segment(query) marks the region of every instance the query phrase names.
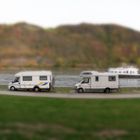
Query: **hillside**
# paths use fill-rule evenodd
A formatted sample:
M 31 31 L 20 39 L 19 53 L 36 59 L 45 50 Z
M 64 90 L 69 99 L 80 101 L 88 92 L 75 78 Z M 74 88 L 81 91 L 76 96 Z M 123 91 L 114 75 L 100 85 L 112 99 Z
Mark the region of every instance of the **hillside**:
M 37 26 L 24 23 L 19 23 L 12 25 L 0 25 L 0 68 L 34 68 L 40 68 L 38 67 L 47 68 L 53 68 L 51 67 L 60 68 L 72 68 L 70 67 L 79 68 L 104 68 L 112 66 L 117 66 L 123 63 L 140 65 L 140 32 L 135 31 L 127 28 L 116 25 L 96 25 L 88 24 L 70 25 L 60 26 L 56 28 L 52 29 L 45 29 Z

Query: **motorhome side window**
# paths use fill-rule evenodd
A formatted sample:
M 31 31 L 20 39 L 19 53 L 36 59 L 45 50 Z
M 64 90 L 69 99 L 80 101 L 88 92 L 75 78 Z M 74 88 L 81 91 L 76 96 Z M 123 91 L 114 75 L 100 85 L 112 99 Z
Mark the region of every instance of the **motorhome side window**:
M 23 81 L 32 81 L 32 76 L 23 76 Z
M 84 77 L 82 83 L 89 83 L 89 78 L 85 77 L 85 79 Z
M 47 76 L 40 76 L 39 79 L 43 81 L 43 80 L 47 80 Z
M 109 76 L 109 81 L 116 81 L 116 76 Z

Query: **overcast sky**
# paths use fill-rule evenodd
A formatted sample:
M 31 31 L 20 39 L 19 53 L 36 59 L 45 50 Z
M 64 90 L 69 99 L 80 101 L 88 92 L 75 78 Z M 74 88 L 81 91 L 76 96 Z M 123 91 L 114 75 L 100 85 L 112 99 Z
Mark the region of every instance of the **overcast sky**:
M 34 24 L 45 27 L 45 28 L 50 27 L 55 27 L 59 25 L 66 24 L 77 24 L 85 22 L 96 24 L 98 23 L 102 24 L 103 23 L 113 23 L 129 27 L 140 31 L 140 0 L 0 0 L 0 24 L 6 23 L 7 24 L 11 24 L 18 22 L 26 22 Z

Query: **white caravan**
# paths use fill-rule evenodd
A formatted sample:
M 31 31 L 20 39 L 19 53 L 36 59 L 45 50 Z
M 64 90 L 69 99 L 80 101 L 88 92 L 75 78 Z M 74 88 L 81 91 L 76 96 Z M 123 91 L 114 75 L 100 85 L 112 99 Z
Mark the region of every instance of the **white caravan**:
M 98 92 L 100 91 L 108 93 L 112 91 L 113 90 L 117 90 L 119 87 L 119 83 L 118 76 L 117 74 L 107 73 L 103 73 L 95 71 L 85 71 L 80 74 L 80 75 L 82 78 L 82 80 L 78 83 L 75 85 L 75 88 L 78 93 L 89 92 Z
M 15 79 L 11 82 L 10 82 L 8 86 L 9 90 L 13 91 L 16 90 L 31 90 L 35 91 L 46 90 L 50 91 L 54 85 L 54 79 L 51 71 L 23 71 L 25 72 L 20 72 L 16 74 L 15 75 Z

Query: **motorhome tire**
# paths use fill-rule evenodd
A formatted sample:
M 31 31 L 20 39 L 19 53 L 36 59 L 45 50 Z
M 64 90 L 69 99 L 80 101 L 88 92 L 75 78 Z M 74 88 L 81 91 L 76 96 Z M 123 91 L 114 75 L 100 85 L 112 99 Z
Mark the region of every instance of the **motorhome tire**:
M 10 86 L 10 91 L 15 91 L 16 89 L 13 85 L 11 88 Z
M 106 88 L 104 92 L 106 93 L 110 93 L 110 88 Z
M 52 90 L 52 86 L 53 85 L 49 84 L 49 87 L 47 91 L 50 92 Z
M 38 87 L 34 87 L 34 89 L 32 89 L 36 92 L 39 92 L 40 90 L 40 88 Z
M 83 93 L 85 91 L 81 88 L 80 88 L 76 91 L 79 93 Z

